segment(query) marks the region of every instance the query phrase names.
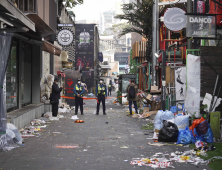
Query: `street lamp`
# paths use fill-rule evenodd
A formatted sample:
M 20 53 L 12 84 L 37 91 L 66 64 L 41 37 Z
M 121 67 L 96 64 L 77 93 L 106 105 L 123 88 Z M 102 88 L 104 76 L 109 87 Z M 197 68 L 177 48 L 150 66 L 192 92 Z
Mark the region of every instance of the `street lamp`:
M 157 54 L 156 52 L 155 55 L 158 59 L 161 53 L 162 55 L 162 64 L 161 77 L 162 81 L 161 92 L 162 93 L 161 98 L 161 108 L 164 112 L 166 108 L 166 52 L 162 49 L 163 50 L 158 50 Z

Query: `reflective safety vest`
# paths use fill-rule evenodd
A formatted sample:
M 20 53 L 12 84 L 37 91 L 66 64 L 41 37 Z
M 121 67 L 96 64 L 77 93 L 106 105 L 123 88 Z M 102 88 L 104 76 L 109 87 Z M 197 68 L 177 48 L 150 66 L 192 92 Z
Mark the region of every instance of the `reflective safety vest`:
M 111 89 L 111 85 L 108 85 L 108 88 Z
M 98 94 L 96 95 L 105 95 L 106 94 L 105 91 L 105 87 L 104 84 L 102 88 L 101 89 L 100 84 L 98 84 Z
M 76 86 L 75 89 L 76 87 L 76 91 L 79 95 L 83 90 L 83 86 L 80 86 L 80 89 L 77 84 Z M 83 95 L 84 94 L 80 95 L 82 98 Z M 77 96 L 75 93 L 74 96 Z

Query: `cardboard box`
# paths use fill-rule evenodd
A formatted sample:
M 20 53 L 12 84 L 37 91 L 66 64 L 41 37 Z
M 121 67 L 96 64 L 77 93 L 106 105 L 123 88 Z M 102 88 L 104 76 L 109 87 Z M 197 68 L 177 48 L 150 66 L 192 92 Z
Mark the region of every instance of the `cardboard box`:
M 146 99 L 149 100 L 152 98 L 152 95 L 150 94 L 149 93 Z
M 151 91 L 157 91 L 158 90 L 158 86 L 151 86 Z

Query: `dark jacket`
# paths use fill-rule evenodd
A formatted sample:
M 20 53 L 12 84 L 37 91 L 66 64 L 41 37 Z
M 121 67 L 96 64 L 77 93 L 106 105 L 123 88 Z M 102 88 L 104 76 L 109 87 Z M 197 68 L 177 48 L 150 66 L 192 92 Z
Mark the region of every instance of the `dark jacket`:
M 50 100 L 56 102 L 58 102 L 60 98 L 60 93 L 62 90 L 62 88 L 59 88 L 57 84 L 55 83 L 53 83 L 52 88 L 52 94 Z
M 127 100 L 130 101 L 136 101 L 137 97 L 138 90 L 138 86 L 135 84 L 130 83 L 127 88 L 127 92 L 126 90 L 127 94 Z M 129 93 L 128 95 L 130 87 L 130 86 L 134 86 L 136 94 L 135 98 L 129 98 Z

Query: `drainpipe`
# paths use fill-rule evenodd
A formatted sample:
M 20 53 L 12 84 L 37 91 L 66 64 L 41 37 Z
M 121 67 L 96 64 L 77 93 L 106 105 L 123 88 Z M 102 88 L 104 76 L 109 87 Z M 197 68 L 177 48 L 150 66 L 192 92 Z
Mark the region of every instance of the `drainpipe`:
M 153 12 L 152 10 L 153 18 L 152 33 L 152 60 L 153 58 L 152 63 L 152 85 L 155 86 L 156 86 L 156 72 L 155 68 L 156 64 L 156 60 L 157 60 L 154 54 L 155 54 L 157 50 L 156 46 L 157 48 L 157 36 L 156 38 L 157 34 L 157 12 L 158 4 L 158 0 L 156 0 L 154 5 L 153 6 Z
M 192 13 L 192 0 L 187 0 L 187 13 Z M 187 49 L 192 49 L 192 41 L 193 40 L 189 39 L 187 41 Z M 187 57 L 187 56 L 186 55 L 186 57 Z

